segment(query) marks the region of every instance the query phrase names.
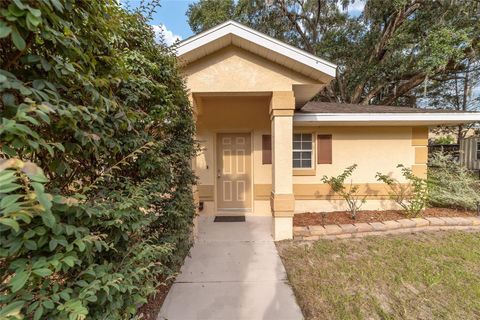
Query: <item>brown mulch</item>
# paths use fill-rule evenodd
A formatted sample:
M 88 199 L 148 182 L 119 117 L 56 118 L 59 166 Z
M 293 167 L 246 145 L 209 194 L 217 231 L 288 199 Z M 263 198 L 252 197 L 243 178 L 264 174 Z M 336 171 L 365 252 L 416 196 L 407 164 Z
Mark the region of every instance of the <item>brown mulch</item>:
M 167 281 L 166 284 L 164 280 L 159 282 L 163 283 L 157 288 L 157 292 L 149 297 L 148 302 L 140 307 L 137 311 L 137 315 L 141 317 L 142 320 L 156 320 L 165 299 L 174 281 L 174 280 Z
M 339 211 L 323 213 L 317 212 L 312 212 L 297 214 L 294 215 L 293 222 L 294 226 L 328 225 L 331 224 L 347 224 L 369 222 L 378 222 L 390 220 L 395 220 L 407 218 L 402 211 L 398 210 L 375 211 L 371 210 L 366 210 L 357 212 L 357 216 L 355 220 L 351 219 L 349 211 Z M 474 211 L 445 208 L 426 208 L 421 217 L 455 217 L 476 216 L 478 212 Z

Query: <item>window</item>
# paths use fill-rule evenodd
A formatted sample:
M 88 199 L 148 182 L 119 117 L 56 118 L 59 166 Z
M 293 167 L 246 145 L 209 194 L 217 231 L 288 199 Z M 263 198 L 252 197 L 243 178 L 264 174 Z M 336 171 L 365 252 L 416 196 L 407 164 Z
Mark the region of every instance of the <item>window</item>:
M 306 134 L 302 133 L 300 134 L 293 134 L 293 168 L 312 168 L 312 162 L 313 164 L 312 157 L 313 154 L 312 149 L 312 134 Z
M 478 160 L 480 160 L 480 142 L 477 142 L 476 158 Z

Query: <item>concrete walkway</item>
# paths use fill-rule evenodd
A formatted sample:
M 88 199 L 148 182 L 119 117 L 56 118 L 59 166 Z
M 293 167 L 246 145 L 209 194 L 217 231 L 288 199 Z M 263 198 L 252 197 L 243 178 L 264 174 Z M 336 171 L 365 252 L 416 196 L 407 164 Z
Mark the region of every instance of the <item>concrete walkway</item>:
M 247 222 L 233 222 L 213 223 L 213 217 L 201 217 L 199 223 L 199 234 L 198 239 L 185 262 L 163 305 L 157 320 L 192 320 L 196 319 L 249 320 L 263 319 L 282 320 L 298 320 L 303 319 L 302 313 L 295 300 L 292 290 L 287 283 L 285 270 L 277 253 L 276 248 L 271 236 L 271 217 L 247 217 Z

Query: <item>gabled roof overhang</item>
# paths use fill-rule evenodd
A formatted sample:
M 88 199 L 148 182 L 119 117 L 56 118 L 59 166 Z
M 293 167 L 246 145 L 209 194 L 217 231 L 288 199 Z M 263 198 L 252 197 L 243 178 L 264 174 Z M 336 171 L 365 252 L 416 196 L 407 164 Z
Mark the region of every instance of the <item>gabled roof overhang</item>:
M 336 76 L 336 65 L 313 55 L 303 50 L 294 47 L 234 21 L 229 20 L 215 27 L 184 40 L 174 46 L 178 58 L 187 65 L 216 51 L 228 46 L 233 45 L 254 53 L 266 59 L 273 61 L 277 63 L 318 81 L 324 84 L 328 83 Z

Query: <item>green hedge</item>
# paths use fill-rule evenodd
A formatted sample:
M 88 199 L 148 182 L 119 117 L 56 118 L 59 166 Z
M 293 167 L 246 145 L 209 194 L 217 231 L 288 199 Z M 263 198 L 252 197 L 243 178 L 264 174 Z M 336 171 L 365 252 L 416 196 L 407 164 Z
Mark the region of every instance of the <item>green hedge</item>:
M 191 224 L 195 212 L 191 191 L 195 179 L 189 161 L 194 153 L 194 123 L 183 81 L 178 72 L 174 55 L 164 46 L 155 44 L 154 34 L 140 13 L 126 11 L 113 0 L 50 0 L 36 1 L 0 1 L 0 212 L 0 318 L 67 319 L 127 319 L 135 317 L 136 310 L 156 288 L 159 277 L 170 276 L 189 249 Z

